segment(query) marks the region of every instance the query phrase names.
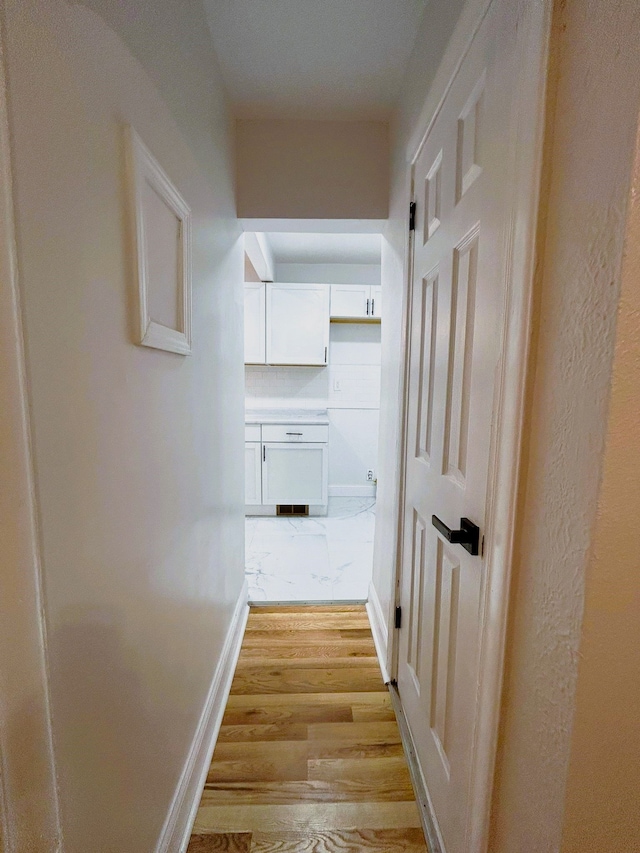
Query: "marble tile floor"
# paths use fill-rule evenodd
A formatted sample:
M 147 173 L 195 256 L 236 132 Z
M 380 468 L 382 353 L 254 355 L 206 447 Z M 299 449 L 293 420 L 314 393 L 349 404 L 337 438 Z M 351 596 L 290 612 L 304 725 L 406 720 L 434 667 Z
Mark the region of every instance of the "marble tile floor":
M 249 600 L 253 602 L 297 602 L 366 601 L 372 572 L 375 519 L 375 498 L 330 498 L 327 517 L 246 517 L 246 573 L 249 589 Z

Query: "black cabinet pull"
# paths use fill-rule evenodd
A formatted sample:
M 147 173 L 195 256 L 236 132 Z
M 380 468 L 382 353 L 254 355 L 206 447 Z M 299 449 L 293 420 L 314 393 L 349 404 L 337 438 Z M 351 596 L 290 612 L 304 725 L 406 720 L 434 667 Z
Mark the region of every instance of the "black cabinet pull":
M 375 300 L 373 297 L 371 300 L 371 316 L 375 316 L 375 310 L 374 306 L 375 304 Z
M 456 544 L 461 544 L 471 555 L 476 556 L 479 554 L 479 538 L 480 532 L 479 527 L 466 518 L 460 520 L 460 530 L 453 530 L 449 527 L 434 514 L 432 517 L 432 524 L 438 531 L 449 543 Z
M 367 299 L 366 304 L 366 313 L 368 317 L 369 315 L 369 313 L 370 299 Z
M 300 432 L 286 432 L 286 435 L 295 436 L 301 436 L 304 434 Z

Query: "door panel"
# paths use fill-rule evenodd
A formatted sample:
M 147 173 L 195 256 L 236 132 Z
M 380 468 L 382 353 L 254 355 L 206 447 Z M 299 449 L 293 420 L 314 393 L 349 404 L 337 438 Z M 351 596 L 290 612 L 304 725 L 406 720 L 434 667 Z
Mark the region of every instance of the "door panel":
M 268 505 L 279 504 L 297 504 L 322 505 L 327 503 L 327 444 L 306 444 L 264 443 L 263 470 L 263 502 Z
M 331 317 L 340 318 L 367 318 L 367 308 L 370 303 L 370 287 L 367 285 L 331 285 Z
M 413 241 L 413 275 L 409 301 L 407 422 L 402 545 L 401 604 L 406 615 L 399 635 L 398 688 L 447 853 L 466 853 L 478 665 L 483 559 L 444 539 L 432 524 L 433 514 L 454 530 L 464 516 L 484 529 L 493 412 L 494 386 L 504 299 L 503 270 L 507 221 L 504 172 L 511 105 L 495 82 L 497 2 L 489 11 L 457 73 L 415 165 L 416 224 Z
M 274 284 L 268 283 L 267 288 L 267 358 L 268 364 L 313 365 L 325 365 L 327 361 L 329 330 L 329 287 L 325 285 L 301 284 Z

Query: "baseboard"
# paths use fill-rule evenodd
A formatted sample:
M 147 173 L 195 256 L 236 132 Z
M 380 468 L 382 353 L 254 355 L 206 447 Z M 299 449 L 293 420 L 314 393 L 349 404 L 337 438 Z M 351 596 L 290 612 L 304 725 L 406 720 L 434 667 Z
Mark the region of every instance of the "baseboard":
M 376 483 L 368 483 L 370 484 L 346 485 L 329 485 L 328 490 L 329 497 L 375 497 L 376 493 Z
M 195 734 L 156 848 L 154 853 L 186 853 L 200 798 L 221 724 L 241 646 L 249 612 L 246 580 L 236 605 L 221 654 Z
M 397 688 L 395 683 L 389 685 L 390 694 L 408 765 L 424 833 L 429 853 L 444 853 L 445 849 L 441 834 L 436 820 L 432 803 L 417 754 L 412 734 L 407 722 Z
M 390 676 L 387 667 L 388 643 L 388 629 L 377 593 L 377 592 L 372 582 L 369 587 L 368 601 L 366 606 L 377 655 L 383 678 L 386 685 L 390 682 Z

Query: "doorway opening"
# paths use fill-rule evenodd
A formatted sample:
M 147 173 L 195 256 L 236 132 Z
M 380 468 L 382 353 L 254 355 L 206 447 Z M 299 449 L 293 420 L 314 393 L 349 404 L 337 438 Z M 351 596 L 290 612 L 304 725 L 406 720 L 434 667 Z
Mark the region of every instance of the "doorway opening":
M 378 430 L 380 393 L 382 297 L 380 264 L 381 242 L 380 233 L 273 231 L 245 232 L 245 451 L 246 573 L 251 604 L 366 602 L 372 574 L 378 461 Z

